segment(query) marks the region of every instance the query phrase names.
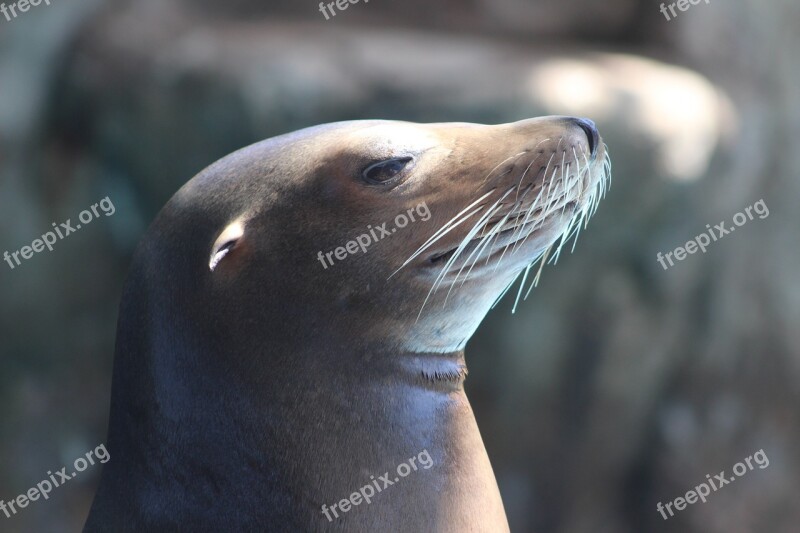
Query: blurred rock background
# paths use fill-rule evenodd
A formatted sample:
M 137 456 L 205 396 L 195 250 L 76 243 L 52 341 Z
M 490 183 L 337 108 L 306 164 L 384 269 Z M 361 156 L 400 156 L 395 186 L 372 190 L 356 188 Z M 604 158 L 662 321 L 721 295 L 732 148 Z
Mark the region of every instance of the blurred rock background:
M 88 0 L 39 6 L 9 22 L 0 16 L 0 251 L 17 249 L 108 195 L 117 210 L 13 270 L 0 262 L 0 498 L 8 501 L 104 441 L 117 306 L 132 248 L 154 215 L 180 185 L 215 159 L 256 140 L 322 122 L 362 118 L 499 123 L 544 114 L 585 115 L 597 121 L 614 158 L 612 191 L 572 254 L 546 270 L 539 287 L 514 316 L 508 300 L 490 315 L 466 350 L 470 373 L 467 387 L 503 494 L 512 531 L 574 533 L 703 532 L 796 532 L 800 519 L 800 436 L 797 406 L 800 399 L 799 208 L 800 67 L 792 54 L 800 52 L 800 6 L 791 0 L 731 0 L 695 6 L 668 23 L 653 0 L 523 0 L 373 0 L 352 5 L 327 22 L 312 1 Z M 94 467 L 11 519 L 0 516 L 0 532 L 74 532 L 83 524 L 99 473 Z M 664 272 L 655 255 L 672 249 L 763 198 L 771 213 Z M 771 462 L 665 522 L 655 508 L 763 448 Z

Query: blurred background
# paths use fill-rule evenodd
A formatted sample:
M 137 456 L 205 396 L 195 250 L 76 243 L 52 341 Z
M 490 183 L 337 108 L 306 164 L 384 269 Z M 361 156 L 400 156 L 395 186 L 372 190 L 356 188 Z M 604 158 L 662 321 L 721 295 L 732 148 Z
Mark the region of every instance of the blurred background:
M 656 0 L 373 0 L 356 4 L 327 21 L 314 1 L 51 0 L 9 21 L 0 16 L 0 252 L 17 250 L 61 222 L 109 195 L 117 210 L 14 269 L 0 262 L 0 499 L 9 500 L 105 441 L 117 308 L 132 249 L 158 210 L 183 183 L 216 159 L 257 140 L 319 123 L 362 118 L 499 123 L 547 114 L 584 115 L 596 120 L 613 157 L 612 190 L 573 253 L 545 270 L 540 285 L 513 316 L 510 297 L 488 317 L 467 348 L 468 390 L 500 486 L 512 531 L 572 533 L 721 532 L 795 533 L 800 525 L 800 324 L 799 243 L 800 88 L 800 5 L 794 0 L 702 2 L 667 22 Z M 93 467 L 9 520 L 0 514 L 0 532 L 76 532 L 82 528 L 101 468 Z M 655 258 L 763 199 L 771 212 L 665 272 Z M 771 462 L 665 521 L 655 509 L 762 448 Z

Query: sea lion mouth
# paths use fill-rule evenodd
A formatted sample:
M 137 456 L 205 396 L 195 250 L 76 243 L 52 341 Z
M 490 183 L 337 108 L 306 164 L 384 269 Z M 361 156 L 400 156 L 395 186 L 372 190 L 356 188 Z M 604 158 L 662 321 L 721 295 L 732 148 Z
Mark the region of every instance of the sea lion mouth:
M 502 252 L 507 251 L 507 247 L 515 245 L 524 241 L 534 234 L 544 229 L 546 221 L 541 218 L 545 210 L 544 206 L 534 210 L 528 221 L 525 210 L 519 210 L 495 218 L 487 223 L 485 228 L 477 235 L 468 241 L 461 251 L 463 261 L 477 253 L 484 253 L 478 249 L 482 246 L 491 247 L 485 257 L 485 266 L 502 258 Z M 460 250 L 461 244 L 445 250 L 434 253 L 428 257 L 427 261 L 430 266 L 442 265 L 453 257 Z M 559 212 L 572 214 L 578 209 L 578 200 L 571 200 L 563 204 Z M 486 238 L 491 238 L 493 242 L 487 243 Z M 560 213 L 552 213 L 551 216 L 556 216 Z

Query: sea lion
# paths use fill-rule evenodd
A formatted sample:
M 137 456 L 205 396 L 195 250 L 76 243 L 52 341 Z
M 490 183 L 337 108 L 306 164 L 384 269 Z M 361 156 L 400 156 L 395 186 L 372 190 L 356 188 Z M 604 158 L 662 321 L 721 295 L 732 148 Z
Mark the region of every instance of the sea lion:
M 121 303 L 113 378 L 108 448 L 113 459 L 106 466 L 84 531 L 385 531 L 500 532 L 509 530 L 496 482 L 464 389 L 464 346 L 496 299 L 522 274 L 521 293 L 535 276 L 531 263 L 551 256 L 594 210 L 608 180 L 607 151 L 591 120 L 548 116 L 502 125 L 360 121 L 318 126 L 261 142 L 221 159 L 183 186 L 161 211 L 137 249 Z M 380 226 L 382 238 L 356 253 L 350 242 Z M 409 217 L 424 204 L 430 217 L 399 227 L 399 213 Z M 318 257 L 341 247 L 349 251 L 322 265 Z

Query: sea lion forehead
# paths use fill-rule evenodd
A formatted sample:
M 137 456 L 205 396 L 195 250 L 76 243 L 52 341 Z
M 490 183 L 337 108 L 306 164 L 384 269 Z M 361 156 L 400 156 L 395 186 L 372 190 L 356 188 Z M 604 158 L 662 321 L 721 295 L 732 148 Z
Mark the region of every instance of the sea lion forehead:
M 419 153 L 440 145 L 441 141 L 434 128 L 429 125 L 406 122 L 376 121 L 364 123 L 361 127 L 353 128 L 345 134 L 348 142 L 352 146 L 360 146 L 366 151 L 374 153 L 381 156 L 385 155 L 389 156 L 404 153 Z

